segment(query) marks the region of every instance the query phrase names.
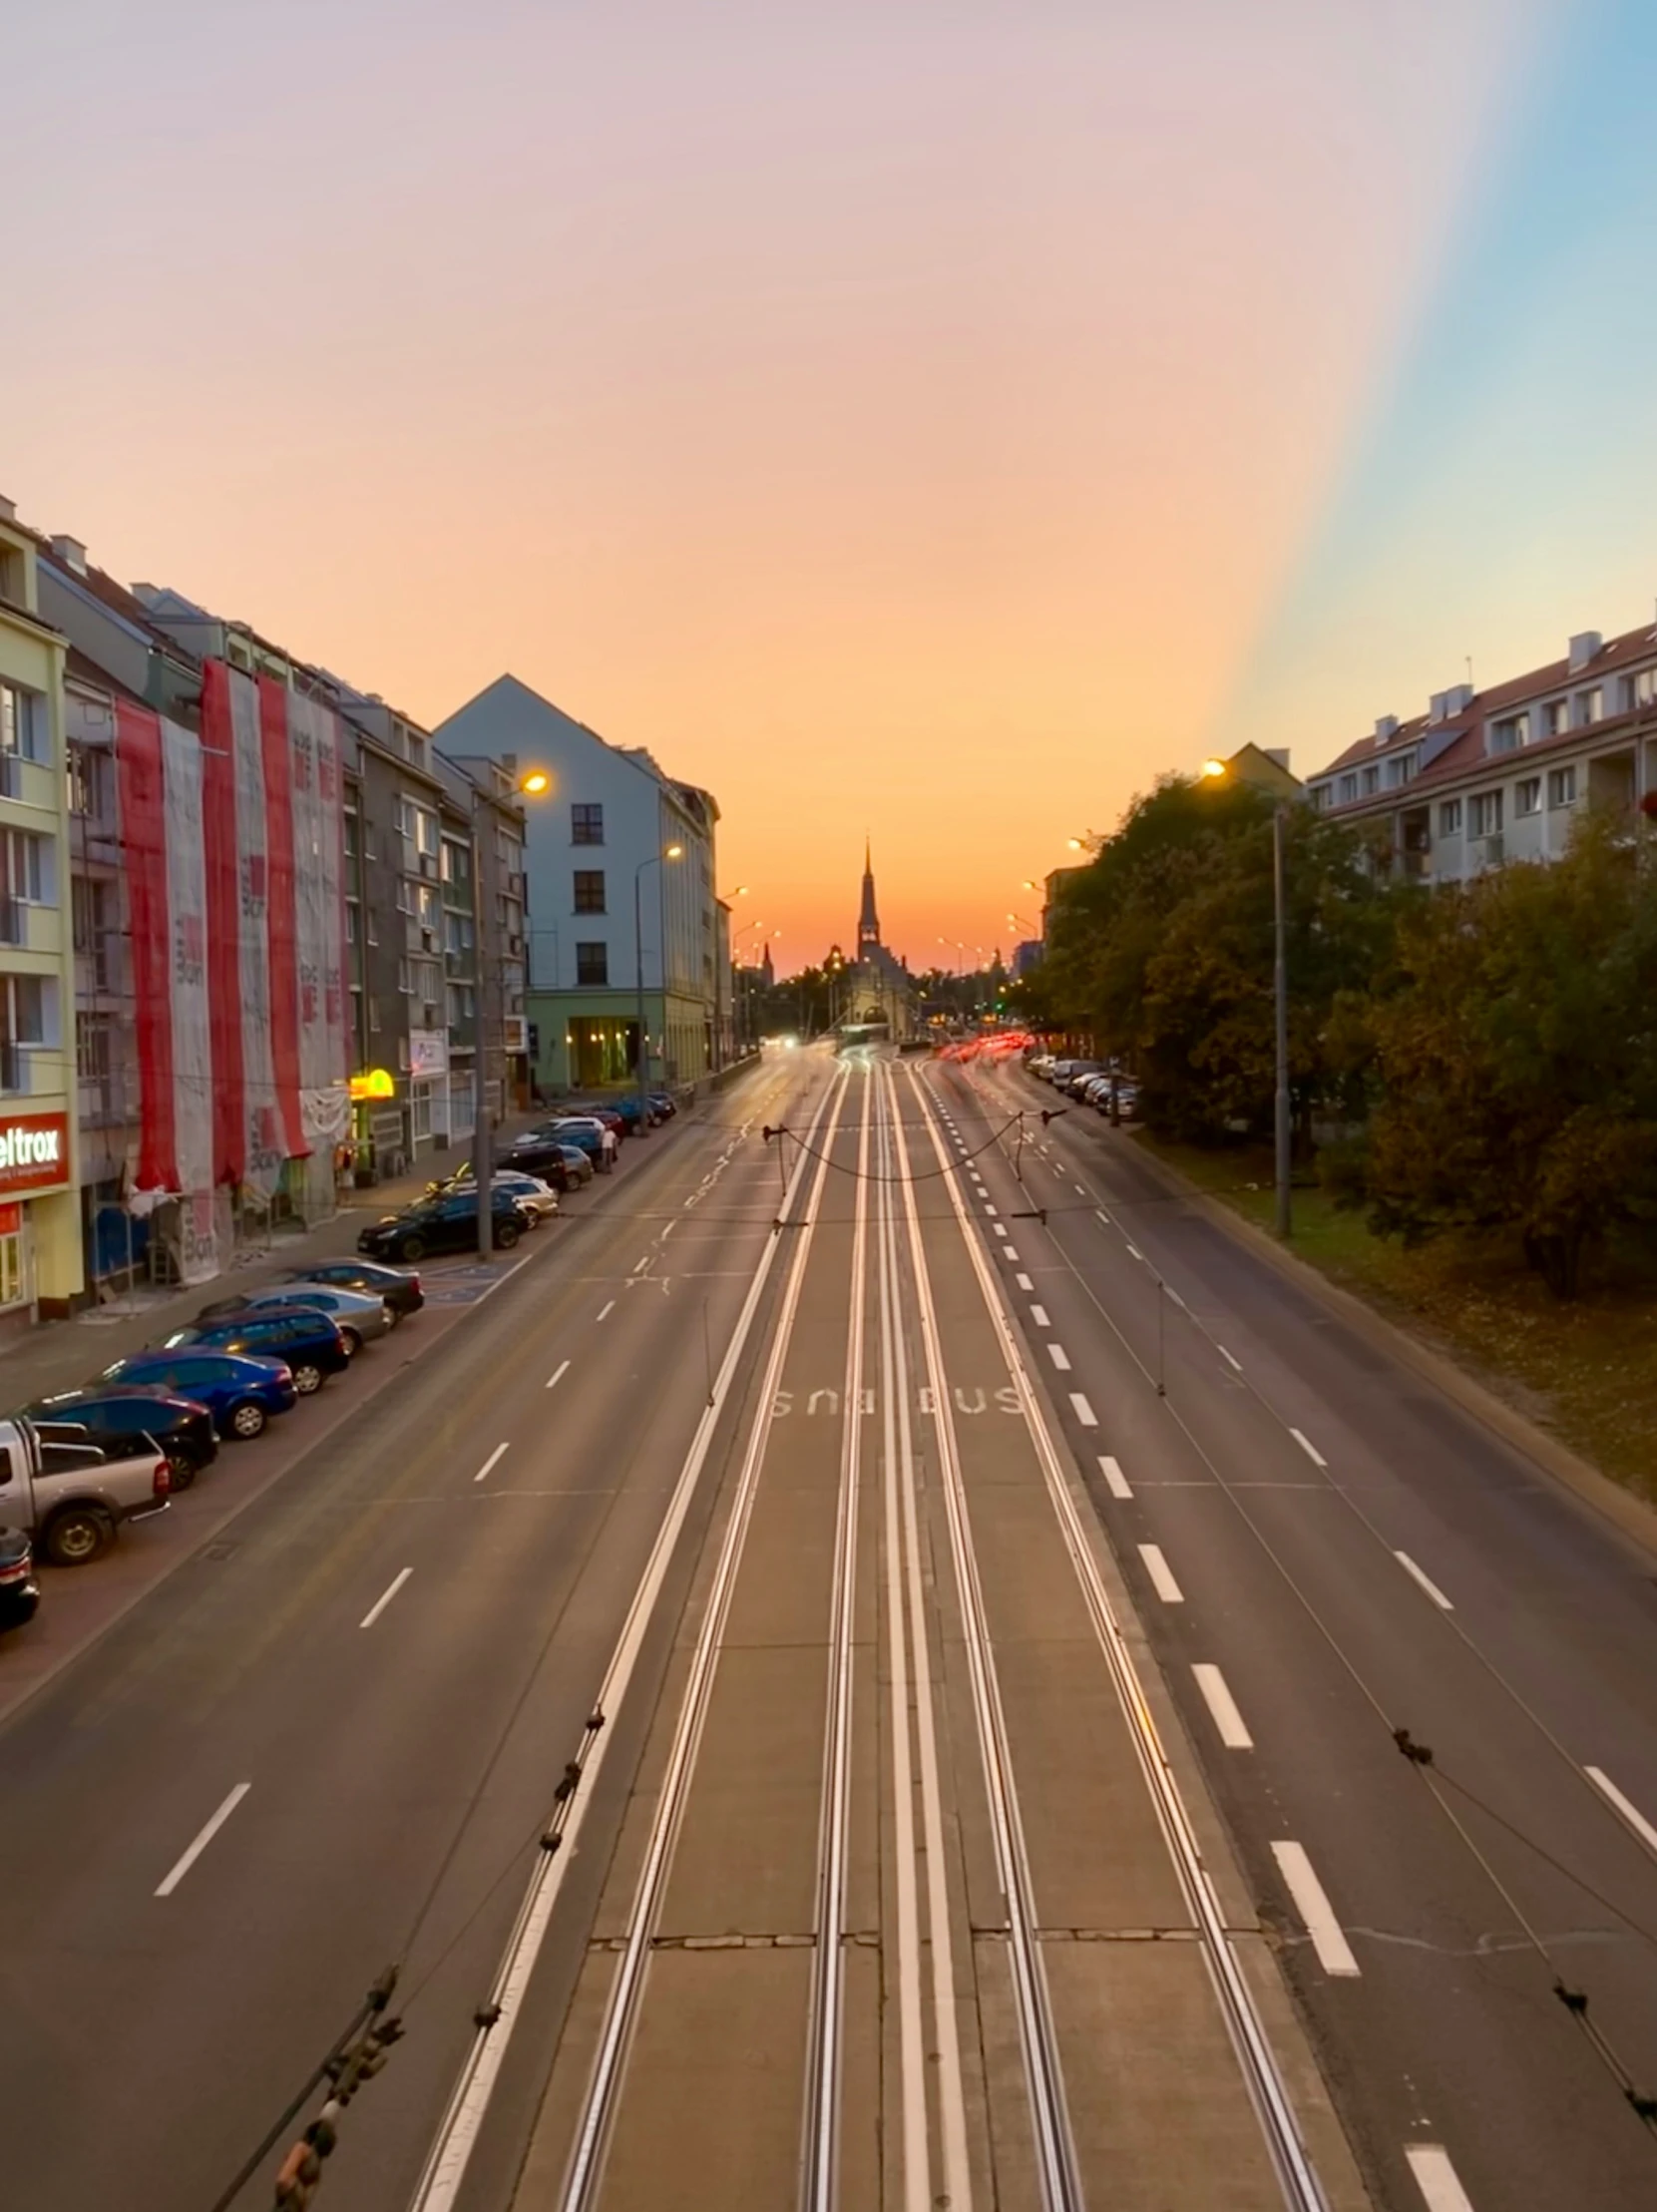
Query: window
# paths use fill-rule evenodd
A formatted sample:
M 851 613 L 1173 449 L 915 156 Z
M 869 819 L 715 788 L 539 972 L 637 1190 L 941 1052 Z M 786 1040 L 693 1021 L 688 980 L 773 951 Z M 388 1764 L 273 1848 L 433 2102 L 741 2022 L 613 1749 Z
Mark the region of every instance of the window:
M 438 889 L 432 884 L 423 884 L 417 887 L 417 909 L 419 925 L 422 929 L 435 931 L 439 925 L 440 903 Z
M 77 1017 L 76 1033 L 77 1072 L 81 1081 L 90 1083 L 108 1080 L 113 1067 L 111 1017 L 107 1015 L 82 1014 Z
M 1439 813 L 1439 832 L 1442 837 L 1460 836 L 1462 824 L 1462 802 L 1458 797 L 1441 802 Z
M 1331 787 L 1327 785 L 1319 785 L 1312 788 L 1312 800 L 1315 811 L 1327 811 L 1331 803 Z
M 602 804 L 574 803 L 572 807 L 572 843 L 578 845 L 603 845 L 605 841 L 604 826 L 604 810 Z
M 604 871 L 577 870 L 574 874 L 574 911 L 578 914 L 603 914 L 607 911 L 606 898 L 606 879 Z
M 1355 773 L 1349 773 L 1342 776 L 1339 790 L 1340 804 L 1354 803 L 1358 795 L 1358 780 Z
M 71 814 L 101 822 L 111 816 L 111 756 L 104 747 L 77 745 L 68 747 L 68 804 Z
M 1474 838 L 1498 835 L 1502 827 L 1502 794 L 1499 790 L 1473 795 L 1468 801 L 1468 832 Z
M 346 902 L 345 912 L 347 944 L 354 947 L 359 943 L 360 929 L 360 916 L 357 901 L 352 900 Z
M 1543 726 L 1548 735 L 1561 735 L 1569 726 L 1569 710 L 1567 701 L 1559 699 L 1547 703 L 1543 710 Z
M 398 962 L 398 989 L 404 997 L 412 996 L 414 988 L 412 966 L 409 960 L 403 959 Z
M 1574 805 L 1577 795 L 1577 767 L 1573 764 L 1550 770 L 1548 777 L 1548 804 L 1550 808 L 1561 808 Z
M 346 859 L 357 859 L 359 851 L 359 826 L 357 814 L 352 810 L 347 809 L 343 814 L 343 848 Z
M 1489 749 L 1492 754 L 1508 753 L 1521 748 L 1528 742 L 1528 716 L 1523 713 L 1495 721 L 1491 726 Z
M 1364 796 L 1374 795 L 1380 788 L 1380 771 L 1378 766 L 1372 765 L 1364 768 L 1362 772 L 1362 791 Z
M 1639 671 L 1631 678 L 1627 679 L 1625 703 L 1628 708 L 1648 708 L 1657 700 L 1657 667 L 1649 667 Z
M 1417 757 L 1414 752 L 1406 752 L 1390 759 L 1386 764 L 1386 780 L 1389 787 L 1398 787 L 1409 781 L 1416 771 Z
M 1596 685 L 1575 694 L 1575 722 L 1578 727 L 1591 726 L 1603 718 L 1603 686 Z
M 609 981 L 608 966 L 608 944 L 604 942 L 588 942 L 578 941 L 576 945 L 577 986 L 607 986 Z
M 1515 788 L 1515 816 L 1525 816 L 1539 813 L 1541 806 L 1541 779 L 1538 775 L 1519 780 Z
M 8 830 L 0 832 L 0 898 L 9 897 L 36 903 L 54 904 L 52 874 L 46 839 L 28 832 Z
M 0 1043 L 7 1045 L 41 1045 L 50 1042 L 47 1032 L 51 1006 L 47 979 L 38 976 L 11 974 L 0 978 Z
M 37 692 L 4 682 L 0 687 L 0 751 L 43 762 L 49 756 L 45 698 Z

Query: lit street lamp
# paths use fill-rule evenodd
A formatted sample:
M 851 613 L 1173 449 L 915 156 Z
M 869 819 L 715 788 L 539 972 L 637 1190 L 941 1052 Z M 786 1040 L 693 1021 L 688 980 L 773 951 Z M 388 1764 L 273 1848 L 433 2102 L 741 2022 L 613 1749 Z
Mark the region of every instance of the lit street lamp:
M 636 1013 L 637 1021 L 637 1064 L 639 1114 L 638 1134 L 642 1135 L 648 1129 L 647 1052 L 642 954 L 641 899 L 641 877 L 648 867 L 679 859 L 685 849 L 676 840 L 639 863 L 635 870 L 634 895 Z M 660 958 L 663 1005 L 665 1011 L 665 895 L 661 900 Z
M 485 956 L 483 869 L 484 844 L 479 832 L 479 808 L 483 788 L 472 779 L 470 831 L 474 941 L 474 1130 L 472 1164 L 477 1190 L 477 1247 L 480 1260 L 490 1261 L 494 1247 L 493 1184 L 493 1130 L 488 1102 L 488 989 L 489 963 Z M 552 776 L 544 769 L 531 769 L 514 779 L 513 793 L 532 798 L 542 798 L 552 790 Z M 493 853 L 495 841 L 492 836 L 488 848 Z
M 1286 803 L 1279 798 L 1273 807 L 1274 983 L 1275 1060 L 1274 1126 L 1275 1150 L 1275 1225 L 1278 1236 L 1287 1241 L 1292 1235 L 1291 1186 L 1291 1109 L 1289 1070 L 1285 900 L 1284 895 L 1284 829 L 1287 817 Z M 1214 781 L 1226 778 L 1230 771 L 1227 762 L 1213 757 L 1204 760 L 1200 773 L 1204 780 Z

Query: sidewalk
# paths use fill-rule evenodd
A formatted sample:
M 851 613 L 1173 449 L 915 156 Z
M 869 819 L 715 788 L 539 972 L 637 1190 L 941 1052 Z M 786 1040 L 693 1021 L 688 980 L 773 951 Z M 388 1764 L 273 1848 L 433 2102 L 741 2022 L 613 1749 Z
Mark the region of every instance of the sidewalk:
M 44 1395 L 82 1385 L 118 1359 L 163 1341 L 170 1332 L 193 1323 L 205 1303 L 244 1290 L 252 1290 L 307 1262 L 353 1252 L 362 1226 L 421 1197 L 428 1183 L 454 1173 L 470 1156 L 470 1137 L 425 1154 L 408 1175 L 348 1194 L 335 1217 L 309 1231 L 277 1235 L 267 1249 L 241 1256 L 210 1281 L 177 1289 L 141 1289 L 66 1320 L 44 1323 L 0 1347 L 0 1412 L 28 1404 Z M 495 1132 L 498 1147 L 539 1116 L 516 1115 Z

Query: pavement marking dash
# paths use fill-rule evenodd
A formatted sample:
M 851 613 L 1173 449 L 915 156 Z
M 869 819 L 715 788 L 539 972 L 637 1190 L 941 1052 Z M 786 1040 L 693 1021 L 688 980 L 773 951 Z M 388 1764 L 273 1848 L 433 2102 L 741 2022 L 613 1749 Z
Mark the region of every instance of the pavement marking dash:
M 1097 1425 L 1097 1419 L 1086 1397 L 1079 1393 L 1070 1393 L 1070 1402 L 1075 1418 L 1082 1427 L 1094 1429 Z
M 1164 1284 L 1163 1289 L 1165 1295 L 1179 1310 L 1188 1312 L 1189 1310 L 1183 1297 L 1176 1291 Z M 1226 1356 L 1230 1359 L 1231 1355 L 1227 1352 Z M 1225 1349 L 1222 1345 L 1221 1350 Z
M 1584 1770 L 1590 1780 L 1620 1815 L 1630 1828 L 1653 1853 L 1657 1855 L 1657 1829 L 1638 1810 L 1598 1766 L 1588 1765 Z
M 1037 1327 L 1044 1328 L 1051 1326 L 1049 1317 L 1044 1306 L 1038 1303 L 1033 1303 L 1031 1310 L 1032 1316 Z
M 1054 1367 L 1061 1372 L 1068 1372 L 1072 1364 L 1064 1348 L 1056 1343 L 1049 1343 L 1047 1348 Z
M 1106 1225 L 1110 1224 L 1111 1218 L 1107 1211 L 1101 1208 L 1095 1208 L 1096 1218 L 1102 1223 Z
M 616 1302 L 613 1298 L 604 1306 L 596 1316 L 596 1320 L 601 1321 L 606 1318 L 614 1309 Z
M 1099 1455 L 1098 1464 L 1113 1497 L 1124 1500 L 1132 1497 L 1132 1491 L 1115 1458 L 1107 1455 Z
M 1328 1462 L 1300 1429 L 1292 1427 L 1289 1432 L 1304 1451 L 1319 1468 L 1327 1468 Z
M 1084 1186 L 1074 1182 L 1072 1186 L 1078 1196 L 1085 1198 L 1089 1195 Z
M 1016 1262 L 1019 1258 L 1019 1254 L 1010 1242 L 1003 1246 L 1003 1257 L 1008 1260 Z
M 250 1781 L 235 1785 L 158 1887 L 153 1895 L 164 1899 L 173 1893 L 251 1788 Z
M 509 1448 L 509 1442 L 504 1442 L 497 1446 L 473 1479 L 475 1484 L 482 1483 L 507 1452 Z
M 1440 1608 L 1448 1611 L 1453 1609 L 1451 1601 L 1413 1559 L 1410 1555 L 1401 1550 L 1396 1550 L 1394 1555 L 1399 1562 Z
M 1273 1841 L 1271 1848 L 1296 1908 L 1305 1925 L 1317 1957 L 1326 1974 L 1333 1977 L 1359 1977 L 1361 1970 L 1303 1845 L 1293 1841 Z
M 406 1567 L 401 1570 L 359 1623 L 362 1629 L 370 1627 L 390 1603 L 413 1573 L 412 1567 Z
M 1471 2202 L 1461 2185 L 1447 2151 L 1438 2144 L 1417 2143 L 1405 2145 L 1406 2158 L 1429 2212 L 1472 2212 Z
M 987 1217 L 994 1218 L 998 1217 L 998 1209 L 991 1203 L 987 1200 L 985 1204 L 985 1210 Z
M 1211 1663 L 1193 1663 L 1192 1672 L 1213 1718 L 1223 1745 L 1229 1749 L 1249 1750 L 1254 1748 L 1253 1740 L 1219 1667 Z
M 1028 1292 L 1034 1289 L 1033 1281 L 1027 1274 L 1019 1273 L 1015 1278 L 1018 1287 L 1022 1290 Z
M 545 1387 L 550 1390 L 558 1384 L 570 1367 L 571 1362 L 568 1358 L 562 1362 L 549 1379 Z
M 1137 1260 L 1142 1260 L 1143 1256 L 1137 1247 L 1129 1240 L 1125 1247 L 1128 1253 Z
M 1216 1340 L 1216 1347 L 1223 1357 L 1236 1372 L 1242 1373 L 1242 1363 L 1230 1352 L 1228 1348 Z
M 1168 1564 L 1160 1547 L 1154 1544 L 1140 1544 L 1138 1548 L 1146 1570 L 1158 1596 L 1166 1603 L 1183 1603 L 1183 1593 Z

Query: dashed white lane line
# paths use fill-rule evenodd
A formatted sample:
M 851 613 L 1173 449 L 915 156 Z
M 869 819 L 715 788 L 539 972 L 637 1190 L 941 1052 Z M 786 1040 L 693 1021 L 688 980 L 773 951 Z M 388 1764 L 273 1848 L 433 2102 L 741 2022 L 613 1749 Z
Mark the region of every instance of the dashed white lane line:
M 1438 2144 L 1417 2143 L 1405 2145 L 1406 2158 L 1429 2212 L 1472 2212 L 1471 2202 L 1461 2185 L 1447 2151 Z
M 608 1317 L 615 1307 L 616 1302 L 614 1299 L 607 1302 L 595 1317 L 597 1321 L 601 1321 Z
M 1032 1279 L 1027 1273 L 1017 1273 L 1015 1279 L 1017 1285 L 1022 1291 L 1030 1292 L 1034 1287 Z
M 1453 1609 L 1451 1601 L 1413 1559 L 1410 1555 L 1401 1550 L 1396 1550 L 1394 1555 L 1403 1567 L 1440 1608 L 1448 1611 Z
M 1073 1413 L 1079 1425 L 1085 1428 L 1096 1428 L 1097 1420 L 1088 1400 L 1082 1393 L 1070 1393 L 1069 1397 Z
M 1226 1346 L 1216 1341 L 1216 1348 L 1235 1372 L 1242 1373 L 1242 1364 L 1229 1350 Z
M 1044 1328 L 1051 1326 L 1048 1314 L 1044 1306 L 1038 1303 L 1033 1303 L 1031 1310 L 1032 1317 L 1037 1327 Z
M 1011 1262 L 1017 1262 L 1020 1255 L 1011 1243 L 1006 1243 L 1003 1248 L 1003 1257 Z
M 1128 1253 L 1134 1258 L 1142 1261 L 1143 1256 L 1140 1251 L 1131 1241 L 1127 1241 L 1125 1247 Z
M 998 1214 L 998 1209 L 992 1204 L 986 1201 L 985 1210 L 987 1217 L 996 1218 Z
M 1633 1832 L 1653 1854 L 1657 1856 L 1657 1828 L 1650 1823 L 1599 1767 L 1590 1765 L 1584 1769 L 1589 1779 L 1613 1807 Z
M 1131 1498 L 1131 1489 L 1115 1458 L 1107 1455 L 1099 1455 L 1098 1466 L 1113 1497 L 1123 1500 Z
M 1335 1977 L 1357 1977 L 1362 1972 L 1303 1846 L 1293 1841 L 1273 1841 L 1271 1848 L 1294 1904 L 1305 1925 L 1317 1957 L 1326 1974 Z
M 1163 1292 L 1170 1302 L 1180 1310 L 1185 1312 L 1189 1311 L 1186 1302 L 1180 1294 L 1164 1283 L 1162 1286 Z M 1240 1364 L 1234 1361 L 1233 1365 L 1239 1365 L 1240 1372 Z M 1231 1357 L 1230 1353 L 1226 1353 L 1227 1358 Z M 1225 1349 L 1222 1345 L 1221 1350 Z
M 1083 1185 L 1074 1182 L 1072 1186 L 1078 1196 L 1085 1198 L 1089 1195 Z
M 998 1220 L 995 1226 L 995 1233 L 1002 1238 L 1007 1238 L 1011 1236 L 1011 1230 L 1003 1223 Z
M 1166 1560 L 1160 1547 L 1153 1544 L 1140 1544 L 1138 1548 L 1145 1567 L 1157 1595 L 1166 1603 L 1183 1603 L 1183 1593 Z
M 1289 1432 L 1309 1458 L 1320 1468 L 1327 1468 L 1328 1462 L 1300 1429 L 1291 1427 Z
M 164 1898 L 173 1894 L 185 1877 L 248 1792 L 252 1784 L 244 1781 L 235 1785 L 154 1892 L 155 1897 Z
M 671 1233 L 677 1224 L 675 1220 L 669 1220 L 660 1231 L 660 1239 L 663 1243 Z
M 413 1567 L 404 1567 L 394 1578 L 387 1588 L 371 1607 L 358 1625 L 364 1629 L 371 1627 L 412 1575 Z
M 550 1390 L 558 1384 L 570 1367 L 571 1362 L 567 1357 L 549 1378 L 545 1387 Z
M 503 1442 L 495 1448 L 473 1479 L 475 1484 L 482 1484 L 509 1449 L 509 1442 Z
M 1068 1372 L 1072 1366 L 1065 1349 L 1057 1343 L 1048 1343 L 1047 1349 L 1053 1365 L 1059 1372 Z
M 1219 1667 L 1210 1663 L 1194 1663 L 1192 1670 L 1224 1746 L 1231 1749 L 1246 1750 L 1254 1748 L 1253 1740 Z
M 1107 1211 L 1101 1208 L 1095 1208 L 1096 1217 L 1102 1224 L 1109 1225 L 1111 1218 Z

